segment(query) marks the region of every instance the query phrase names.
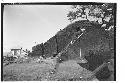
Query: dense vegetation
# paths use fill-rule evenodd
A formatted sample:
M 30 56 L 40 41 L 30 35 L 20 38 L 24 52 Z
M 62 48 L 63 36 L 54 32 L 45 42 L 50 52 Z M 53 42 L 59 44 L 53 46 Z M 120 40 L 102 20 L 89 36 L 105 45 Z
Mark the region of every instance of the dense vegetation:
M 95 25 L 91 23 L 88 21 L 78 21 L 74 23 L 69 25 L 65 28 L 57 33 L 56 35 L 51 38 L 46 42 L 43 45 L 43 43 L 38 45 L 33 48 L 34 57 L 36 55 L 42 55 L 40 56 L 46 55 L 44 56 L 48 57 L 52 56 L 53 53 L 58 53 L 66 47 L 69 42 L 73 39 L 74 35 L 78 32 L 77 29 L 78 28 L 84 28 L 86 29 L 84 33 L 81 37 L 80 39 L 79 37 L 79 41 L 78 41 L 70 48 L 76 48 L 74 49 L 73 49 L 76 53 L 77 55 L 79 48 L 77 51 L 76 47 L 77 48 L 81 47 L 85 54 L 88 48 L 91 48 L 92 49 L 96 47 L 97 44 L 97 47 L 99 47 L 100 44 L 100 48 L 97 48 L 98 49 L 103 49 L 107 50 L 108 49 L 113 48 L 114 44 L 113 42 L 114 40 L 114 33 L 113 35 L 110 31 L 106 31 L 100 28 L 100 26 Z M 106 44 L 103 44 L 104 43 Z
M 71 9 L 67 15 L 67 16 L 72 23 L 67 26 L 67 27 L 62 30 L 59 31 L 56 35 L 51 38 L 46 42 L 33 47 L 32 57 L 33 56 L 42 56 L 44 55 L 46 57 L 52 56 L 53 53 L 58 53 L 65 48 L 68 43 L 72 40 L 75 34 L 77 34 L 78 30 L 83 28 L 86 29 L 92 27 L 90 28 L 95 28 L 92 30 L 90 29 L 86 30 L 87 32 L 84 34 L 89 34 L 93 35 L 97 32 L 94 29 L 103 29 L 105 30 L 98 30 L 100 31 L 99 33 L 97 36 L 103 36 L 100 33 L 102 33 L 101 31 L 103 31 L 104 34 L 103 35 L 107 36 L 108 42 L 110 42 L 110 48 L 114 47 L 113 46 L 114 35 L 115 21 L 115 12 L 116 4 L 112 3 L 104 3 L 106 4 L 101 3 L 100 4 L 84 5 L 73 5 L 72 4 Z M 83 41 L 81 37 L 80 40 L 81 43 Z M 80 17 L 83 20 L 79 20 Z M 91 41 L 94 41 L 94 38 L 92 38 L 93 40 Z M 88 43 L 90 43 L 89 40 Z M 84 49 L 84 46 L 83 47 Z

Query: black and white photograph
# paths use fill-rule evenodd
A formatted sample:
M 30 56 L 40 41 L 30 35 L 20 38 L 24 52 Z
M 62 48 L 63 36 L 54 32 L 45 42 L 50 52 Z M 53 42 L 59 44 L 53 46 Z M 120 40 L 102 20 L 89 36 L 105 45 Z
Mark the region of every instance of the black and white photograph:
M 116 17 L 117 3 L 87 2 L 54 2 L 26 3 L 1 3 L 1 26 L 2 24 L 1 31 L 1 72 L 1 81 L 116 81 Z

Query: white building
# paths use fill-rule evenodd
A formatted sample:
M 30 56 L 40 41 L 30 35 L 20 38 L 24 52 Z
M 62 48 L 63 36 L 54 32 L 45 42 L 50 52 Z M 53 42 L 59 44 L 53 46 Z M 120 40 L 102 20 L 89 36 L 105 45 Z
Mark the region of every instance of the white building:
M 11 48 L 11 51 L 13 55 L 17 55 L 21 54 L 22 48 L 23 47 L 15 47 Z

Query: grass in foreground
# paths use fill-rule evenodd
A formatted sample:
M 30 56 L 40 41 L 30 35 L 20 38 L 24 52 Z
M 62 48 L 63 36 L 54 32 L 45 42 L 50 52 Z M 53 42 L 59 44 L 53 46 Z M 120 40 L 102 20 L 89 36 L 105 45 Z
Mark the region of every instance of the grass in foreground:
M 93 73 L 81 67 L 74 61 L 67 61 L 65 62 L 60 64 L 58 69 L 56 73 L 52 74 L 51 75 L 51 71 L 53 71 L 53 69 L 52 65 L 44 63 L 27 63 L 15 64 L 15 63 L 4 67 L 3 70 L 3 77 L 4 81 L 51 81 L 51 80 L 53 81 L 58 80 L 62 81 L 78 78 L 85 78 L 91 75 Z M 96 78 L 95 80 L 97 80 Z

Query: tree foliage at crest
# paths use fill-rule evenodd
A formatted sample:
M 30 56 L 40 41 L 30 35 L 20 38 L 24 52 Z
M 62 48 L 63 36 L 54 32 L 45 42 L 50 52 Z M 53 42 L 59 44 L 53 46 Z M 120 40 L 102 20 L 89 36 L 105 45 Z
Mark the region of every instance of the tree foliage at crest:
M 70 20 L 72 22 L 78 20 L 82 20 L 80 19 L 85 20 L 89 20 L 89 21 L 97 24 L 102 25 L 102 27 L 106 28 L 104 29 L 109 29 L 114 27 L 115 10 L 115 6 L 117 6 L 113 3 L 104 3 L 106 4 L 94 5 L 73 5 L 72 4 L 71 9 L 67 15 L 69 21 Z

